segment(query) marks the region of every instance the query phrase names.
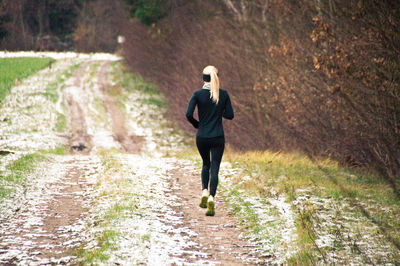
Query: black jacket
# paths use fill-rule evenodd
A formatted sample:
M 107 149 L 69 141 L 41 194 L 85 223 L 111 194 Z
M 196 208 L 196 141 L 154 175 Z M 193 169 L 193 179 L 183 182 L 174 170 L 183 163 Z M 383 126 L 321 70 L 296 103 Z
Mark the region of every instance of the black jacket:
M 217 105 L 210 97 L 210 90 L 206 89 L 201 89 L 193 93 L 191 98 L 187 109 L 186 116 L 189 122 L 196 128 L 198 128 L 197 137 L 206 138 L 210 138 L 215 137 L 224 136 L 222 121 L 222 117 L 230 120 L 234 118 L 234 114 L 229 95 L 225 90 L 220 89 L 219 94 L 219 101 Z M 197 104 L 198 109 L 198 113 L 199 121 L 193 118 L 193 114 Z

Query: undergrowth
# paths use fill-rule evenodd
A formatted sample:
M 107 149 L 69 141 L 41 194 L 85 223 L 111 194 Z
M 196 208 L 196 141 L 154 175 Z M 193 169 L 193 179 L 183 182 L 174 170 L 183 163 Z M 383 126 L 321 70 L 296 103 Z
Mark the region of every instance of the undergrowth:
M 99 262 L 106 262 L 109 258 L 109 252 L 116 249 L 116 241 L 120 235 L 118 231 L 113 229 L 113 223 L 119 220 L 127 213 L 132 213 L 137 207 L 131 200 L 130 195 L 120 195 L 121 189 L 127 185 L 127 180 L 121 178 L 119 179 L 115 179 L 111 176 L 123 165 L 113 156 L 121 152 L 117 149 L 113 148 L 111 149 L 101 149 L 98 153 L 102 159 L 102 164 L 104 168 L 104 173 L 103 180 L 99 181 L 97 185 L 98 187 L 105 183 L 112 183 L 113 189 L 111 190 L 103 191 L 98 200 L 102 200 L 101 197 L 104 196 L 113 201 L 114 203 L 107 209 L 105 213 L 97 214 L 92 224 L 88 226 L 97 228 L 95 238 L 96 248 L 87 248 L 83 246 L 76 250 L 74 253 L 78 258 L 79 265 L 96 264 Z M 118 194 L 119 200 L 113 200 Z

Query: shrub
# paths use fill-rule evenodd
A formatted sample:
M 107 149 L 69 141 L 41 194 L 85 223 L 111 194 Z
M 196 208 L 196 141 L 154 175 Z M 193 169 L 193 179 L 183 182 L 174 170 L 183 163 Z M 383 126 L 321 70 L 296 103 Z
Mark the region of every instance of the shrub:
M 242 149 L 298 150 L 312 156 L 329 156 L 351 166 L 373 169 L 393 180 L 400 178 L 400 100 L 398 89 L 400 85 L 399 59 L 400 34 L 397 30 L 400 26 L 400 3 L 389 1 L 314 1 L 310 0 L 294 1 L 252 1 L 248 0 L 200 1 L 183 1 L 174 1 L 169 15 L 150 28 L 134 22 L 127 34 L 125 56 L 132 69 L 157 82 L 168 97 L 172 111 L 186 130 L 192 130 L 186 121 L 184 115 L 187 103 L 193 91 L 201 87 L 201 72 L 203 67 L 209 64 L 216 65 L 220 70 L 222 88 L 229 90 L 237 116 L 232 122 L 226 124 L 226 134 L 229 142 Z

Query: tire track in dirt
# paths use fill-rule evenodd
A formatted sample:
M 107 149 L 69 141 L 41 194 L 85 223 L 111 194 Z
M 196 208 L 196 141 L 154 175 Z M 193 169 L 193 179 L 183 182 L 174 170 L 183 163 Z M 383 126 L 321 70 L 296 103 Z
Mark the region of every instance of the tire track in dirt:
M 71 129 L 71 135 L 70 142 L 71 150 L 74 151 L 87 154 L 90 152 L 92 146 L 91 139 L 87 132 L 87 126 L 84 112 L 83 111 L 79 99 L 76 98 L 77 93 L 74 92 L 77 90 L 83 90 L 84 84 L 83 77 L 87 70 L 93 62 L 93 61 L 86 62 L 76 70 L 72 78 L 73 80 L 72 86 L 68 86 L 65 89 L 66 98 L 68 105 L 70 119 Z
M 107 77 L 108 77 L 108 69 L 112 61 L 107 61 L 101 65 L 98 75 L 99 87 L 101 92 L 104 105 L 111 118 L 113 136 L 116 141 L 120 143 L 122 148 L 124 152 L 136 154 L 140 152 L 144 139 L 143 137 L 134 135 L 129 135 L 125 127 L 125 120 L 123 114 L 114 98 L 108 93 L 109 85 Z

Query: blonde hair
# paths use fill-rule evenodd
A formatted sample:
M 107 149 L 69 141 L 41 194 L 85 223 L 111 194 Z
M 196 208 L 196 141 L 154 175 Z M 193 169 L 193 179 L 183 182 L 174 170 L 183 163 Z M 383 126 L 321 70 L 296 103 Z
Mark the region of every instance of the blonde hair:
M 208 75 L 210 75 L 211 78 L 210 83 L 211 86 L 210 91 L 210 98 L 216 103 L 218 103 L 219 99 L 219 89 L 220 85 L 218 75 L 218 69 L 215 67 L 210 65 L 206 67 L 205 67 L 203 71 L 203 74 Z

